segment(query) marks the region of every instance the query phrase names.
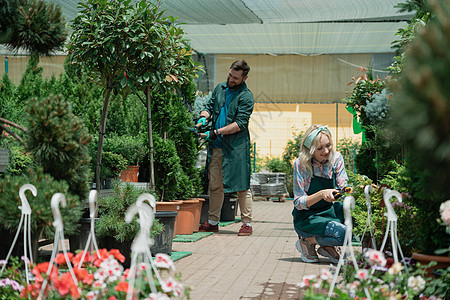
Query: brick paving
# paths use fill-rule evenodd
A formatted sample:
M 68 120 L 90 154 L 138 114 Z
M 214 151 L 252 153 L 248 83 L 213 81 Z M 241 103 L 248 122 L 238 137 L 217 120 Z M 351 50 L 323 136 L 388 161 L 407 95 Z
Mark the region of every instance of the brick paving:
M 258 201 L 253 201 L 253 236 L 237 236 L 241 224 L 237 223 L 224 227 L 220 227 L 220 231 L 193 243 L 173 242 L 173 251 L 191 251 L 193 254 L 176 262 L 177 272 L 181 272 L 183 284 L 192 288 L 191 299 L 195 300 L 206 299 L 302 299 L 302 293 L 296 285 L 304 275 L 319 274 L 321 269 L 329 267 L 328 259 L 321 257 L 319 263 L 310 264 L 302 262 L 295 245 L 298 238 L 293 228 L 291 211 L 293 207 L 292 201 L 288 200 L 284 202 Z

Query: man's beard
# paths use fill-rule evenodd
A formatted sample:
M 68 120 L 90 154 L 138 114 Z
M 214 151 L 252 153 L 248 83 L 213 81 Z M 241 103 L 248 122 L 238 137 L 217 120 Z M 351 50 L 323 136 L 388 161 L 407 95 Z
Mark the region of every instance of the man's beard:
M 234 90 L 233 91 L 238 89 L 242 86 L 243 82 L 240 83 L 240 84 L 232 86 L 230 86 L 229 81 L 229 79 L 227 79 L 227 86 L 230 90 Z

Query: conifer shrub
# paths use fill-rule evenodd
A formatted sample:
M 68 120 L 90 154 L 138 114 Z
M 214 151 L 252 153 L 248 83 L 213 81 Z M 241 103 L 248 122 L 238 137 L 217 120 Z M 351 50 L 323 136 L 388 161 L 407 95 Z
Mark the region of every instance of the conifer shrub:
M 90 156 L 89 155 L 89 144 L 93 139 L 88 133 L 82 121 L 73 114 L 69 103 L 60 96 L 52 95 L 43 99 L 33 98 L 30 100 L 27 108 L 30 118 L 26 142 L 28 151 L 32 153 L 35 159 L 36 163 L 42 166 L 45 173 L 47 173 L 57 180 L 63 180 L 67 182 L 69 186 L 69 192 L 77 196 L 81 199 L 85 199 L 89 189 L 88 183 L 91 177 L 89 167 Z
M 68 235 L 75 233 L 78 228 L 78 222 L 82 215 L 80 202 L 78 197 L 70 193 L 68 184 L 64 180 L 59 181 L 55 180 L 51 175 L 45 173 L 42 167 L 37 168 L 29 168 L 25 175 L 19 176 L 13 176 L 7 175 L 4 179 L 0 181 L 0 192 L 1 196 L 0 207 L 0 222 L 3 227 L 13 232 L 17 229 L 21 216 L 21 210 L 17 207 L 21 206 L 21 201 L 19 195 L 19 190 L 22 185 L 27 184 L 33 184 L 37 190 L 37 195 L 35 198 L 29 191 L 25 194 L 32 211 L 31 216 L 31 230 L 33 235 L 43 233 L 42 237 L 52 238 L 54 234 L 54 227 L 52 226 L 53 218 L 51 207 L 51 198 L 56 193 L 62 193 L 66 196 L 67 203 L 66 207 L 60 207 L 60 209 L 64 224 L 64 233 Z

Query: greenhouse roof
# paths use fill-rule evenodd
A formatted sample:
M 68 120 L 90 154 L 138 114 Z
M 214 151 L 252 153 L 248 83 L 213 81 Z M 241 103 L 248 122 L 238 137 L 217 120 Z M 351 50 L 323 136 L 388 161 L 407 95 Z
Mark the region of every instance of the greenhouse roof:
M 415 14 L 410 12 L 400 13 L 395 7 L 401 0 L 300 0 L 163 0 L 161 6 L 165 11 L 164 15 L 177 17 L 193 47 L 197 52 L 207 54 L 294 54 L 307 55 L 349 53 L 392 53 L 391 44 L 395 39 L 395 33 Z M 61 6 L 67 21 L 73 20 L 77 11 L 77 1 L 67 0 L 50 0 Z

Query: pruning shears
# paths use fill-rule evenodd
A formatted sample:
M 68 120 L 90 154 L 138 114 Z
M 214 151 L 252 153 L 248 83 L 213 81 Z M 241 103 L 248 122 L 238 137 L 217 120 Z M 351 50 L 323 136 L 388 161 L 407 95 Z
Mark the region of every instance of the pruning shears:
M 193 127 L 186 126 L 186 130 L 187 129 L 192 132 L 198 136 L 202 135 L 201 134 L 201 132 L 199 132 L 199 130 L 202 124 L 200 123 L 198 124 L 197 124 Z
M 333 192 L 334 198 L 336 200 L 340 198 L 340 196 L 341 198 L 343 193 L 350 193 L 352 192 L 352 188 L 350 187 L 346 187 L 344 188 L 337 191 L 339 192 Z
M 186 126 L 186 129 L 192 132 L 196 135 L 202 138 L 205 138 L 206 136 L 206 134 L 202 132 L 202 126 L 205 126 L 201 123 L 198 123 L 192 127 Z

